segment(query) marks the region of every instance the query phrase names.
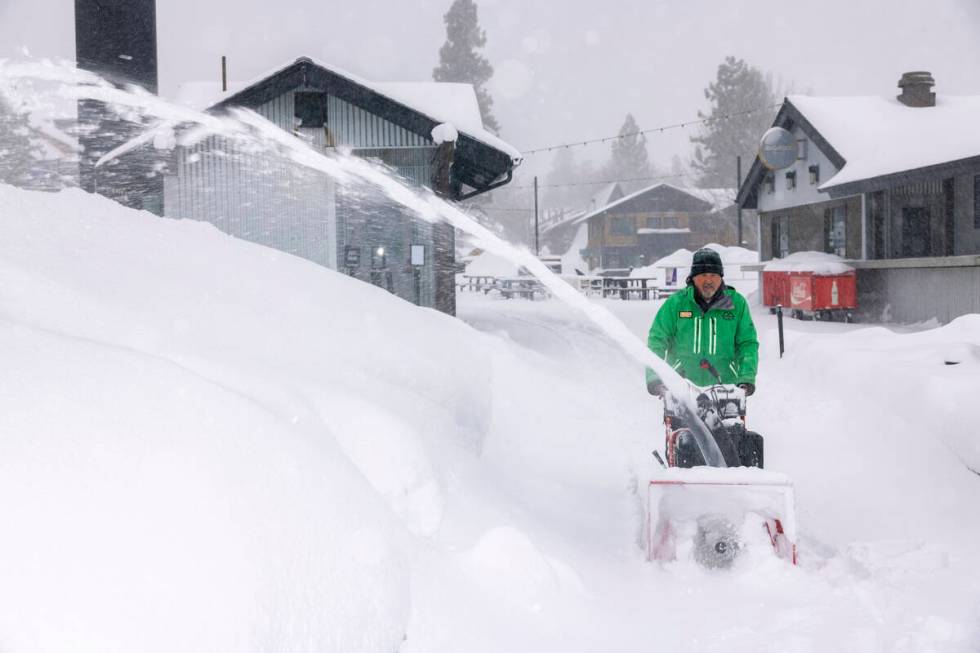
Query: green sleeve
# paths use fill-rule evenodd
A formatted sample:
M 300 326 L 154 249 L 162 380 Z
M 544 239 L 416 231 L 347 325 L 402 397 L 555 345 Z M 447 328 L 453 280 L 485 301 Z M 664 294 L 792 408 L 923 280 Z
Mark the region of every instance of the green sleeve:
M 747 302 L 742 298 L 740 309 L 739 319 L 736 330 L 735 339 L 735 360 L 739 371 L 736 383 L 750 383 L 755 384 L 755 380 L 758 366 L 758 354 L 759 344 L 756 331 Z
M 668 350 L 672 344 L 676 331 L 677 314 L 673 307 L 674 302 L 669 300 L 662 305 L 655 318 L 648 333 L 648 348 L 660 358 L 665 359 Z M 653 382 L 659 381 L 659 377 L 649 366 L 646 370 L 646 378 L 648 385 Z

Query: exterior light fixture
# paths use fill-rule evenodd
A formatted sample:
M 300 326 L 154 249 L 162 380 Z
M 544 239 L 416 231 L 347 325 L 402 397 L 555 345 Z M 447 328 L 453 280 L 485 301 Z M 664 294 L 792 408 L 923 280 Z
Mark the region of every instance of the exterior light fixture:
M 764 183 L 767 193 L 773 193 L 775 185 L 774 178 L 773 174 L 768 174 L 765 178 Z
M 795 189 L 796 185 L 796 171 L 790 171 L 785 173 L 786 184 L 786 188 L 789 190 Z
M 809 175 L 809 181 L 811 185 L 815 185 L 820 182 L 819 165 L 812 165 L 808 167 Z

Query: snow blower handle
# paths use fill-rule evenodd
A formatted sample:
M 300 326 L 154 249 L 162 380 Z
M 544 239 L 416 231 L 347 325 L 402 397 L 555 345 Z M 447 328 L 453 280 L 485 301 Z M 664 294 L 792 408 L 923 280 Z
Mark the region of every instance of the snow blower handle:
M 716 380 L 720 384 L 722 383 L 720 375 L 714 366 L 710 362 L 707 358 L 700 360 L 700 367 L 708 371 Z

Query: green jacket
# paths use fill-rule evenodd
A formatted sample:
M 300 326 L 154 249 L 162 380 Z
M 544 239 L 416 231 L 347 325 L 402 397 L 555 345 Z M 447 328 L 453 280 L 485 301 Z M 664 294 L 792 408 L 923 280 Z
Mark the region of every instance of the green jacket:
M 732 288 L 724 287 L 722 296 L 704 313 L 695 298 L 696 288 L 689 286 L 667 299 L 658 312 L 650 329 L 648 339 L 649 348 L 691 382 L 700 386 L 707 386 L 717 382 L 708 370 L 701 368 L 701 361 L 706 359 L 715 367 L 723 383 L 754 383 L 758 365 L 758 339 L 746 300 Z M 648 384 L 659 380 L 655 372 L 648 368 L 646 372 Z

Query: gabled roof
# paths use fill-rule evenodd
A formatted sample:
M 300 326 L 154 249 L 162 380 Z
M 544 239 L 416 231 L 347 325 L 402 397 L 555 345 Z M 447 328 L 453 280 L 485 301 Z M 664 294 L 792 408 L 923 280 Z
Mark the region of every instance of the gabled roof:
M 908 107 L 894 98 L 871 96 L 849 97 L 817 97 L 794 95 L 786 98 L 772 125 L 790 129 L 798 125 L 839 170 L 818 187 L 833 197 L 840 197 L 888 185 L 892 181 L 908 182 L 962 168 L 980 165 L 980 96 L 937 96 L 935 107 Z M 738 201 L 743 207 L 756 208 L 758 190 L 766 171 L 757 157 L 739 191 Z
M 241 88 L 221 95 L 208 110 L 215 111 L 232 106 L 256 107 L 297 87 L 320 88 L 341 99 L 426 138 L 430 138 L 432 129 L 441 123 L 451 123 L 459 130 L 453 173 L 462 182 L 481 191 L 501 183 L 502 176 L 509 179 L 513 170 L 522 160 L 520 151 L 484 129 L 472 86 L 464 84 L 422 83 L 383 83 L 371 82 L 357 76 L 306 57 L 300 57 L 291 63 L 276 69 L 252 82 L 236 85 Z M 205 91 L 200 87 L 188 86 L 184 93 L 186 99 L 202 103 Z
M 543 235 L 548 233 L 554 229 L 570 224 L 577 224 L 580 218 L 587 213 L 593 212 L 595 209 L 604 207 L 623 196 L 623 192 L 619 182 L 613 181 L 603 186 L 589 199 L 585 209 L 579 210 L 571 211 L 566 214 L 560 219 L 550 223 L 543 227 L 541 233 Z
M 600 188 L 589 200 L 585 208 L 586 211 L 591 211 L 603 207 L 624 196 L 622 189 L 619 182 L 613 181 Z
M 651 186 L 641 189 L 612 202 L 605 206 L 587 213 L 576 219 L 574 223 L 580 223 L 600 215 L 639 201 L 647 196 L 661 194 L 669 194 L 679 198 L 685 198 L 689 206 L 679 210 L 689 210 L 693 209 L 707 213 L 718 211 L 733 205 L 735 193 L 735 189 L 706 189 L 676 186 L 668 183 L 658 183 Z

